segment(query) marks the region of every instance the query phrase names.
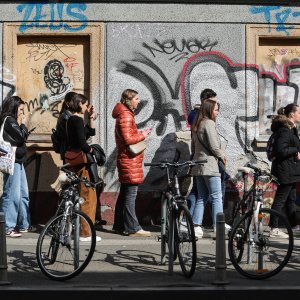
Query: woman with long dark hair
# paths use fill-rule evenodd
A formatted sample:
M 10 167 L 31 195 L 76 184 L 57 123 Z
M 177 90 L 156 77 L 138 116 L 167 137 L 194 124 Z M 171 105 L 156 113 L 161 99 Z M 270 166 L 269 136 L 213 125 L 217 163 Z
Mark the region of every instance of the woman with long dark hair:
M 27 151 L 26 142 L 29 133 L 25 125 L 26 119 L 24 112 L 24 102 L 19 96 L 12 96 L 4 100 L 1 110 L 0 125 L 4 124 L 3 139 L 16 147 L 14 170 L 13 175 L 3 174 L 3 191 L 1 205 L 1 210 L 5 213 L 6 227 L 6 237 L 20 237 L 22 232 L 34 231 L 36 229 L 31 224 L 29 209 L 29 196 L 27 179 L 23 163 L 24 163 Z

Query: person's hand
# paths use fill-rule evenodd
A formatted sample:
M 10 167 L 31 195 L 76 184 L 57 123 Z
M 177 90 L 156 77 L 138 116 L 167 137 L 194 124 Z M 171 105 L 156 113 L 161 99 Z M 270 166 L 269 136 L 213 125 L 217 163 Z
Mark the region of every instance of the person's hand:
M 26 122 L 26 115 L 25 117 L 24 113 L 20 113 L 18 116 L 18 117 L 17 121 L 19 125 L 27 123 Z
M 26 123 L 26 117 L 23 113 L 21 123 L 24 124 Z
M 87 109 L 88 115 L 90 120 L 96 120 L 97 118 L 100 114 L 95 112 L 94 110 L 94 106 L 93 105 L 89 105 Z
M 94 106 L 91 104 L 89 104 L 87 108 L 87 111 L 89 115 L 93 114 L 94 112 Z
M 224 164 L 226 168 L 227 163 L 227 159 L 228 158 L 224 157 Z
M 145 138 L 150 135 L 152 129 L 151 128 L 147 128 L 143 130 L 142 133 L 143 134 Z

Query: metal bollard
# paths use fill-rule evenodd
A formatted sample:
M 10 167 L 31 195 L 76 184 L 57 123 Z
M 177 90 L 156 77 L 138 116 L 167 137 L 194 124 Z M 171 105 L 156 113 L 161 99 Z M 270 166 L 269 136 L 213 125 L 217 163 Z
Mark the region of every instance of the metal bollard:
M 226 270 L 226 258 L 225 237 L 225 218 L 224 213 L 218 213 L 216 219 L 216 254 L 215 275 L 215 280 L 211 283 L 218 285 L 224 285 L 229 284 L 229 281 L 227 281 Z
M 6 240 L 5 221 L 5 216 L 3 212 L 0 212 L 0 285 L 7 285 L 12 283 L 7 280 L 7 267 L 8 269 L 7 262 L 6 244 Z

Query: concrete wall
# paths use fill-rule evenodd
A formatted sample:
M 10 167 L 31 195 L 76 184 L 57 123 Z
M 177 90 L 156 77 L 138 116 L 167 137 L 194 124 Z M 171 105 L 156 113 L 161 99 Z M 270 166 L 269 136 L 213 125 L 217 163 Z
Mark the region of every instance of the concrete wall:
M 297 61 L 279 77 L 259 67 L 252 52 L 256 45 L 255 41 L 249 45 L 248 29 L 251 24 L 263 27 L 267 37 L 275 36 L 283 39 L 292 36 L 297 37 L 300 9 L 296 7 L 234 5 L 184 4 L 137 4 L 54 3 L 50 4 L 1 4 L 0 17 L 1 31 L 6 22 L 20 22 L 18 35 L 41 31 L 50 33 L 79 35 L 86 25 L 95 22 L 104 22 L 104 63 L 99 72 L 104 75 L 97 98 L 93 99 L 100 111 L 101 120 L 98 124 L 96 140 L 100 142 L 106 151 L 108 160 L 101 172 L 107 185 L 101 199 L 103 213 L 108 220 L 112 220 L 114 204 L 119 187 L 116 168 L 116 152 L 114 138 L 114 121 L 111 116 L 111 111 L 120 98 L 122 91 L 127 88 L 137 89 L 142 100 L 136 118 L 139 128 L 154 126 L 145 154 L 145 162 L 174 158 L 176 143 L 175 131 L 189 131 L 186 125 L 186 117 L 193 105 L 199 102 L 199 93 L 205 88 L 212 88 L 217 92 L 221 108 L 217 124 L 219 130 L 227 139 L 228 170 L 232 178 L 228 186 L 228 193 L 238 191 L 242 186 L 236 170 L 250 160 L 268 168 L 264 150 L 255 141 L 265 144 L 268 133 L 269 120 L 265 118 L 266 113 L 271 114 L 283 103 L 293 101 L 298 102 L 300 81 Z M 140 190 L 144 202 L 137 202 L 140 218 L 157 213 L 157 204 L 159 193 L 165 185 L 163 173 L 145 168 L 146 179 Z M 2 97 L 15 88 L 15 76 L 2 64 Z M 259 117 L 258 90 L 265 97 L 262 101 L 264 109 L 261 117 Z M 10 45 L 1 44 L 0 50 L 4 55 Z M 296 44 L 293 57 L 297 57 L 298 46 Z M 71 27 L 76 20 L 77 27 Z M 283 96 L 278 100 L 278 94 Z

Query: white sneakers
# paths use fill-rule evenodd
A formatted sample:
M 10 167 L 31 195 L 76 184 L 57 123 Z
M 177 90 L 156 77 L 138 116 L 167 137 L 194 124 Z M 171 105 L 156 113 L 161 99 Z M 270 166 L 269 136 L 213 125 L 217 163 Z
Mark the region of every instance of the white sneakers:
M 230 231 L 231 230 L 231 226 L 225 223 L 225 230 Z
M 231 228 L 231 226 L 225 223 L 225 234 L 229 234 L 227 233 L 230 232 Z M 216 233 L 216 226 L 214 226 L 214 233 Z
M 85 242 L 90 242 L 91 240 L 91 236 L 87 236 L 89 237 L 80 237 L 80 241 Z M 96 242 L 100 242 L 102 239 L 100 236 L 96 236 Z
M 285 238 L 289 238 L 289 235 L 285 233 L 281 230 L 278 228 L 272 228 L 270 232 L 270 237 Z
M 129 233 L 128 236 L 135 237 L 151 237 L 151 233 L 150 231 L 146 231 L 142 229 L 138 230 L 137 232 L 133 233 Z
M 194 227 L 195 235 L 197 238 L 202 238 L 203 236 L 203 231 L 201 226 L 196 226 Z

